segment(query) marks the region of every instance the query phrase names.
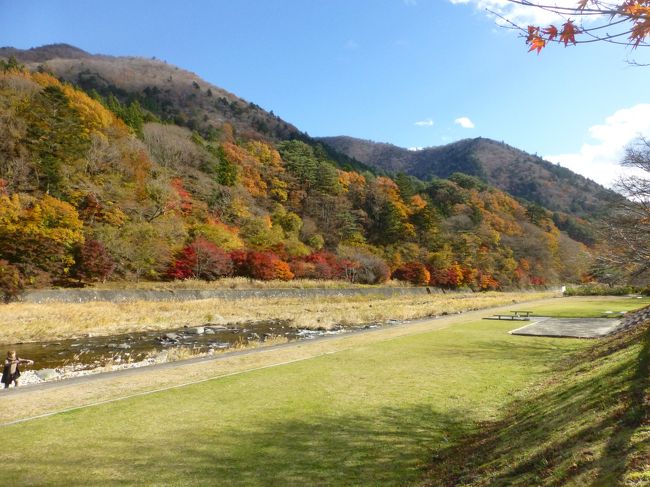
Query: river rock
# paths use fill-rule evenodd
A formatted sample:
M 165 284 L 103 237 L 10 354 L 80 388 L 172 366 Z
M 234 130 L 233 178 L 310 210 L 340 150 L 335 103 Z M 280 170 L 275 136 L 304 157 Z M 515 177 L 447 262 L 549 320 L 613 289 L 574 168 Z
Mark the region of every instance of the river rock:
M 205 332 L 203 332 L 207 335 L 211 335 L 216 333 L 215 332 L 214 329 L 210 328 L 205 328 Z
M 35 374 L 40 380 L 45 381 L 55 379 L 59 377 L 59 373 L 54 369 L 43 369 L 35 371 Z
M 178 334 L 170 332 L 163 335 L 163 338 L 167 340 L 178 340 Z
M 130 349 L 131 347 L 130 345 L 126 343 L 122 343 L 117 346 L 117 348 L 122 349 Z
M 210 322 L 211 323 L 207 323 L 203 326 L 208 327 L 214 330 L 222 330 L 227 329 L 227 327 L 223 325 L 217 324 Z
M 201 326 L 197 327 L 192 327 L 187 329 L 186 332 L 187 333 L 193 335 L 200 335 L 205 333 L 205 328 Z

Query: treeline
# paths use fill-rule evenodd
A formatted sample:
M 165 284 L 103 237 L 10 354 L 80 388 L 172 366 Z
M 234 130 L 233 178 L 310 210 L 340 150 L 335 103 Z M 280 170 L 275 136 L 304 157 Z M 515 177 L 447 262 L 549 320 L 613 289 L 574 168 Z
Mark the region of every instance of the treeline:
M 31 73 L 15 65 L 3 67 L 0 76 L 0 132 L 8 135 L 0 140 L 0 286 L 8 296 L 25 286 L 80 285 L 99 280 L 217 279 L 223 276 L 239 275 L 259 279 L 338 279 L 375 284 L 394 278 L 414 283 L 452 288 L 464 286 L 479 290 L 550 284 L 563 280 L 578 281 L 588 272 L 590 250 L 558 229 L 558 224 L 585 242 L 580 224 L 538 207 L 526 206 L 475 178 L 459 173 L 426 182 L 402 174 L 393 179 L 368 172 L 347 171 L 321 147 L 295 139 L 276 144 L 243 137 L 226 123 L 205 135 L 171 124 L 160 123 L 137 103 L 124 104 L 113 98 L 87 94 L 44 73 Z

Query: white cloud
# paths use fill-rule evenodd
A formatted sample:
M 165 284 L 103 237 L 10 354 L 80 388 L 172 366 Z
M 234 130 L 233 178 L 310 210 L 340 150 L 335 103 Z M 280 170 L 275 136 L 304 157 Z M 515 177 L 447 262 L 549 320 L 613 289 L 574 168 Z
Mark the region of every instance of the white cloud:
M 434 124 L 433 120 L 429 118 L 429 119 L 418 121 L 414 123 L 414 125 L 423 127 L 426 126 L 433 126 Z
M 454 123 L 466 129 L 471 129 L 475 128 L 475 126 L 471 119 L 467 117 L 460 117 L 456 119 L 455 119 Z
M 607 118 L 603 124 L 593 126 L 588 129 L 589 135 L 595 143 L 584 143 L 577 153 L 544 156 L 547 160 L 558 163 L 564 167 L 583 175 L 605 186 L 610 186 L 621 174 L 641 174 L 629 168 L 623 168 L 619 164 L 624 154 L 624 150 L 627 145 L 640 135 L 650 136 L 650 104 L 638 104 L 629 108 L 619 110 Z
M 476 9 L 489 14 L 490 11 L 508 19 L 519 25 L 535 24 L 536 25 L 551 23 L 562 19 L 558 15 L 543 9 L 514 4 L 506 0 L 448 0 L 453 4 L 468 4 L 473 5 Z M 560 7 L 575 8 L 577 5 L 577 0 L 550 0 L 547 2 L 539 2 L 541 3 Z
M 423 150 L 423 147 L 409 147 L 407 150 L 415 152 L 418 151 Z

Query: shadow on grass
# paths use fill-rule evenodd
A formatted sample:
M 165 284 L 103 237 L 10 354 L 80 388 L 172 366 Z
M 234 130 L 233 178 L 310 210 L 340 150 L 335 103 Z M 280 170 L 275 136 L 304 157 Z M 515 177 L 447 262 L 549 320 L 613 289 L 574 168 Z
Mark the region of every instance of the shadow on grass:
M 433 451 L 473 432 L 471 417 L 461 411 L 440 413 L 428 405 L 399 408 L 387 408 L 353 416 L 332 414 L 320 417 L 310 414 L 308 419 L 279 420 L 247 428 L 233 426 L 229 431 L 217 433 L 208 423 L 203 431 L 191 429 L 187 424 L 179 424 L 177 428 L 165 428 L 166 437 L 149 440 L 104 434 L 96 454 L 92 449 L 81 452 L 70 450 L 66 453 L 68 464 L 75 462 L 80 466 L 71 468 L 80 476 L 65 479 L 65 485 L 87 485 L 91 478 L 92 485 L 234 485 L 276 486 L 353 485 L 399 485 L 420 480 L 428 468 Z M 17 472 L 12 465 L 4 478 L 17 480 L 16 485 L 62 485 L 64 472 L 59 474 L 62 458 L 58 455 L 41 459 L 36 467 Z M 136 453 L 125 462 L 121 452 L 124 448 Z
M 220 464 L 218 475 L 224 479 L 235 479 L 237 483 L 268 485 L 403 485 L 404 480 L 419 480 L 429 465 L 423 458 L 431 458 L 433 447 L 443 445 L 471 432 L 466 415 L 460 412 L 440 413 L 430 407 L 384 408 L 379 414 L 352 416 L 311 418 L 307 420 L 280 421 L 266 425 L 265 430 L 247 434 L 238 433 L 238 441 L 250 448 L 250 454 Z M 216 465 L 215 458 L 209 456 L 203 460 Z
M 632 438 L 648 420 L 648 405 L 646 397 L 649 391 L 650 357 L 650 323 L 622 336 L 609 339 L 572 359 L 579 364 L 572 371 L 568 362 L 563 364 L 564 378 L 547 386 L 543 392 L 529 400 L 514 405 L 512 414 L 497 424 L 486 425 L 483 431 L 467 438 L 458 446 L 452 446 L 444 451 L 427 475 L 427 485 L 450 486 L 471 484 L 484 485 L 587 485 L 612 486 L 621 485 L 627 472 L 634 468 L 636 448 Z M 627 353 L 626 348 L 633 345 L 640 346 L 635 354 Z
M 627 462 L 630 452 L 628 447 L 635 432 L 644 422 L 648 422 L 648 405 L 646 397 L 650 388 L 650 326 L 648 326 L 640 338 L 642 347 L 637 360 L 636 369 L 629 388 L 626 393 L 628 405 L 615 427 L 605 448 L 602 465 L 594 484 L 603 486 L 616 485 L 621 483 L 628 467 Z

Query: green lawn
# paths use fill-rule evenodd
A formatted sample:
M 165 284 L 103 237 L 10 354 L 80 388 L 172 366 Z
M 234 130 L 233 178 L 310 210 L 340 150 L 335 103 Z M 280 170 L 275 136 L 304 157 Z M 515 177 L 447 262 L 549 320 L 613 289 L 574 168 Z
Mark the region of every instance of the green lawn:
M 646 297 L 626 297 L 616 298 L 599 296 L 595 297 L 573 297 L 559 300 L 551 304 L 538 305 L 530 308 L 536 315 L 567 318 L 578 317 L 601 317 L 605 311 L 610 311 L 616 313 L 622 311 L 629 311 L 650 305 L 650 298 Z M 518 307 L 513 307 L 513 309 L 528 309 L 525 304 Z
M 480 422 L 500 420 L 513 399 L 526 399 L 529 385 L 540 382 L 549 370 L 594 343 L 590 341 L 509 336 L 513 323 L 481 320 L 462 323 L 443 330 L 375 343 L 292 364 L 257 371 L 1 428 L 6 445 L 0 456 L 2 485 L 401 485 L 420 482 L 439 453 L 460 444 L 461 440 L 478 432 Z M 545 309 L 559 314 L 571 309 L 573 300 L 560 300 Z M 613 300 L 605 308 L 614 310 L 620 300 Z M 584 313 L 597 305 L 585 302 Z
M 650 486 L 650 322 L 646 324 L 624 333 L 600 340 L 581 352 L 569 355 L 559 365 L 551 380 L 524 399 L 511 404 L 503 418 L 440 453 L 440 460 L 432 466 L 427 484 L 431 486 L 572 486 Z

